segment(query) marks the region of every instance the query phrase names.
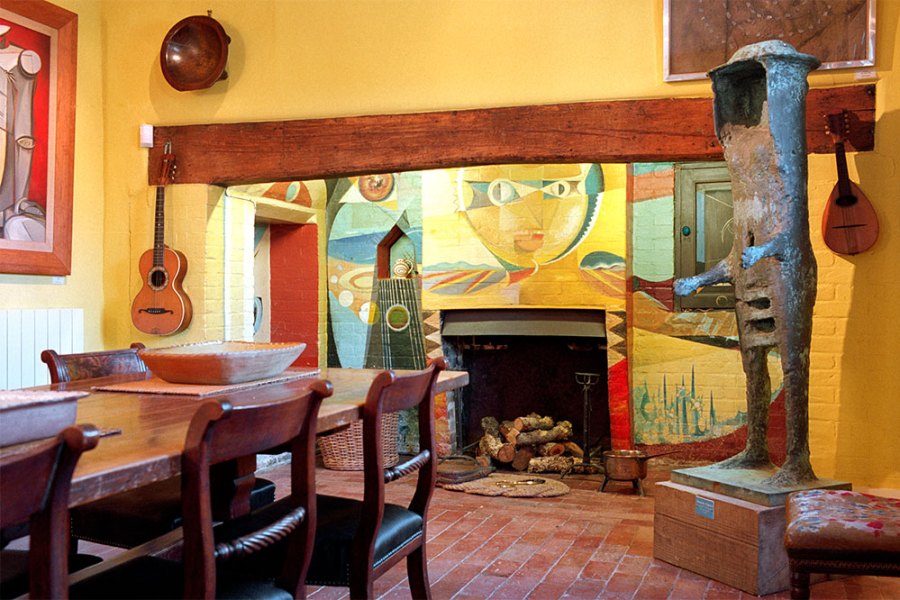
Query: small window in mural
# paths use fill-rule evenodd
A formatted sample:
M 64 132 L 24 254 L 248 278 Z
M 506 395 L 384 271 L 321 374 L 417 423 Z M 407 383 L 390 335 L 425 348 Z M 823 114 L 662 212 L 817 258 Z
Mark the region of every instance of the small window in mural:
M 726 165 L 720 162 L 681 164 L 676 165 L 675 176 L 676 229 L 675 234 L 675 278 L 692 276 L 711 269 L 729 254 L 733 244 L 733 219 L 731 182 Z M 686 297 L 675 296 L 677 310 L 704 309 L 729 309 L 734 307 L 734 290 L 732 284 L 718 284 L 704 287 L 694 294 Z

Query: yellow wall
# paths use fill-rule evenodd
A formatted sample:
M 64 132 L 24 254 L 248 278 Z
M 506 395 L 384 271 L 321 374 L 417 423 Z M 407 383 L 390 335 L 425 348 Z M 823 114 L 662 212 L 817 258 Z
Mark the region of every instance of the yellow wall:
M 171 124 L 305 118 L 643 97 L 711 95 L 708 82 L 662 83 L 662 2 L 658 0 L 589 0 L 548 3 L 544 0 L 423 0 L 402 2 L 394 0 L 55 0 L 79 15 L 79 48 L 73 273 L 62 286 L 26 277 L 0 276 L 0 309 L 33 306 L 84 306 L 87 348 L 124 346 L 136 337 L 129 318 L 130 295 L 137 289 L 136 259 L 152 240 L 148 224 L 133 208 L 148 201 L 146 151 L 137 147 L 138 124 Z M 897 33 L 900 1 L 878 0 L 878 135 L 874 152 L 850 156 L 850 172 L 875 205 L 881 219 L 881 239 L 873 251 L 851 258 L 837 257 L 818 244 L 820 292 L 816 313 L 811 412 L 813 460 L 819 475 L 848 478 L 861 485 L 900 487 L 900 447 L 894 430 L 900 419 L 900 371 L 897 367 L 900 230 L 900 93 L 900 46 Z M 229 79 L 201 92 L 176 92 L 165 84 L 158 66 L 159 45 L 168 28 L 182 17 L 211 10 L 230 35 Z M 813 156 L 810 160 L 811 227 L 817 232 L 822 206 L 835 179 L 832 156 Z M 812 74 L 813 87 L 855 83 L 852 72 Z

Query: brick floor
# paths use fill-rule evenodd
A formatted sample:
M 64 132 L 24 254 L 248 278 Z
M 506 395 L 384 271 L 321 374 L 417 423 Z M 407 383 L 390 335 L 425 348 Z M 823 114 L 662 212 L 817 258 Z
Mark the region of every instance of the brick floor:
M 563 480 L 572 490 L 565 496 L 544 499 L 487 497 L 437 489 L 430 507 L 427 550 L 433 600 L 490 600 L 617 599 L 637 600 L 742 599 L 757 598 L 741 591 L 653 558 L 654 482 L 668 480 L 673 463 L 660 458 L 648 464 L 649 474 L 643 485 L 647 496 L 642 498 L 627 484 L 611 482 L 604 493 L 597 492 L 603 475 L 572 475 Z M 812 599 L 900 599 L 900 578 L 878 577 L 843 577 L 817 583 L 811 587 Z M 318 492 L 334 495 L 362 497 L 362 473 L 317 470 Z M 374 589 L 381 600 L 409 600 L 410 594 L 403 561 L 377 581 Z M 407 502 L 413 491 L 412 480 L 402 480 L 388 486 L 388 501 Z M 264 476 L 275 481 L 280 495 L 289 489 L 289 465 L 277 465 L 267 470 Z M 312 600 L 347 599 L 347 588 L 321 587 L 307 589 Z M 119 551 L 82 542 L 82 551 L 109 557 Z M 763 598 L 789 598 L 788 591 Z
M 627 484 L 611 482 L 604 493 L 598 493 L 602 475 L 571 475 L 563 480 L 572 489 L 566 496 L 545 499 L 488 497 L 436 489 L 430 510 L 427 547 L 433 599 L 549 600 L 554 599 L 724 599 L 757 598 L 736 589 L 652 558 L 653 537 L 654 482 L 668 480 L 672 463 L 659 459 L 648 464 L 650 473 L 644 484 L 646 496 L 642 498 Z M 844 577 L 812 585 L 811 598 L 900 598 L 900 578 Z M 317 487 L 321 493 L 361 497 L 361 473 L 318 470 Z M 410 598 L 404 563 L 399 564 L 376 583 L 376 592 L 381 599 Z M 411 497 L 413 484 L 405 480 L 388 486 L 389 501 L 401 503 Z M 348 597 L 345 588 L 310 588 L 307 593 L 314 600 Z M 277 482 L 287 474 L 283 465 L 266 473 Z M 785 592 L 763 598 L 789 598 Z M 286 489 L 286 479 L 279 489 Z

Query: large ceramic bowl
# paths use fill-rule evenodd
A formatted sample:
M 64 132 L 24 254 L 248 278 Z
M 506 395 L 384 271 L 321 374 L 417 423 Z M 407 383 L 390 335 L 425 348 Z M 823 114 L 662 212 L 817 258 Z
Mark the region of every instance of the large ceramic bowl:
M 75 423 L 77 409 L 76 404 L 77 399 L 88 395 L 88 392 L 68 391 L 43 391 L 13 390 L 0 392 L 0 446 L 16 444 L 53 436 L 66 427 Z
M 306 343 L 266 343 L 229 341 L 225 342 L 208 342 L 153 349 L 142 349 L 138 353 L 152 373 L 161 379 L 173 383 L 208 385 L 224 385 L 264 379 L 278 375 L 297 359 L 306 347 Z

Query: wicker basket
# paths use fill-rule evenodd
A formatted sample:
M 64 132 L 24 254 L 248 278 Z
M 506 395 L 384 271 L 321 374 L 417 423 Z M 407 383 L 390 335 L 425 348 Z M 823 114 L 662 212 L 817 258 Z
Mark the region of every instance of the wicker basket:
M 362 438 L 362 420 L 353 422 L 348 428 L 336 433 L 318 437 L 318 443 L 325 468 L 330 470 L 353 471 L 362 471 L 364 466 L 364 456 Z M 398 413 L 394 412 L 382 415 L 382 435 L 384 466 L 389 467 L 396 465 L 399 461 L 398 446 Z

